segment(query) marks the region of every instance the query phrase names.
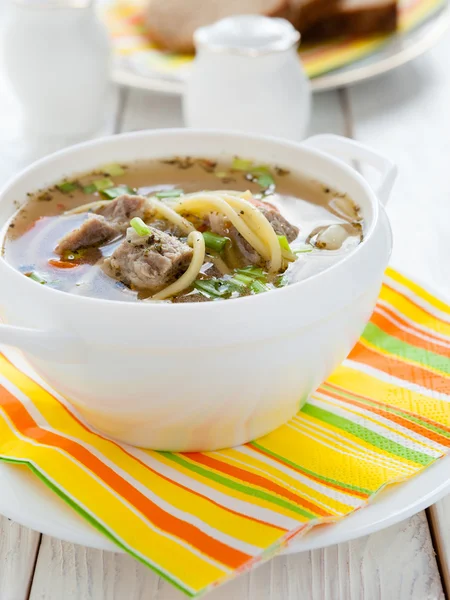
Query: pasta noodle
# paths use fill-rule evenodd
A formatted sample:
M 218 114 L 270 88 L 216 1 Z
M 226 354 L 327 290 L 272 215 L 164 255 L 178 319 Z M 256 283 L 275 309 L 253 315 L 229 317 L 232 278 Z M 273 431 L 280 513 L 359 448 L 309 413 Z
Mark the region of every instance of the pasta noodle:
M 199 193 L 187 195 L 174 205 L 174 210 L 181 211 L 183 210 L 207 212 L 213 209 L 225 215 L 244 238 L 265 260 L 270 261 L 269 272 L 276 272 L 280 270 L 282 256 L 278 239 L 272 227 L 266 217 L 255 207 L 248 202 L 237 196 L 223 193 Z
M 199 273 L 205 258 L 205 244 L 204 239 L 201 233 L 197 231 L 194 231 L 189 234 L 187 242 L 193 247 L 193 256 L 190 265 L 184 274 L 172 284 L 162 290 L 151 297 L 152 300 L 163 300 L 178 294 L 193 284 Z
M 65 211 L 64 214 L 68 216 L 90 211 L 94 212 L 110 204 L 111 200 L 102 200 L 100 201 L 92 202 L 77 207 L 71 210 Z
M 159 214 L 177 226 L 181 230 L 185 233 L 189 234 L 191 232 L 195 231 L 195 227 L 187 220 L 182 217 L 174 210 L 167 205 L 153 197 L 147 199 L 147 203 L 153 207 Z

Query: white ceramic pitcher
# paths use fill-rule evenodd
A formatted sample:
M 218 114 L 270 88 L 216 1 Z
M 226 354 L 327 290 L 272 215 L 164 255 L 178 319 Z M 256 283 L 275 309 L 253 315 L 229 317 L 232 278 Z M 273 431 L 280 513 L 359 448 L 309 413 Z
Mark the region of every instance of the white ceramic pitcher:
M 197 53 L 192 73 L 188 81 L 184 101 L 184 113 L 186 126 L 198 128 L 231 129 L 244 132 L 272 135 L 298 141 L 305 137 L 310 116 L 311 95 L 309 82 L 302 68 L 297 51 L 300 35 L 287 20 L 253 15 L 242 15 L 223 19 L 210 26 L 199 28 L 194 37 Z
M 25 129 L 29 133 L 41 136 L 64 136 L 68 138 L 76 138 L 91 134 L 101 126 L 110 76 L 111 51 L 108 36 L 104 26 L 97 17 L 93 0 L 10 0 L 3 40 L 3 52 L 6 71 L 23 112 Z

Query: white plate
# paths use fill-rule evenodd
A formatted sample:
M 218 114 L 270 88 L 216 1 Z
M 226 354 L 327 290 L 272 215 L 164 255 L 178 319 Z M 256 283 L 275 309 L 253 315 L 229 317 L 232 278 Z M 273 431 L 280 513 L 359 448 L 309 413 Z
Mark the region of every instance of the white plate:
M 433 504 L 450 492 L 450 455 L 434 464 L 418 476 L 403 484 L 392 486 L 381 492 L 369 506 L 334 524 L 320 527 L 293 541 L 283 553 L 290 554 L 324 547 L 351 540 L 380 530 L 403 520 Z M 99 533 L 70 508 L 30 471 L 26 467 L 10 465 L 0 463 L 0 513 L 25 526 L 48 535 L 70 542 L 98 549 L 119 552 L 123 552 Z
M 447 3 L 445 7 L 416 28 L 405 34 L 395 36 L 380 49 L 368 57 L 314 79 L 311 82 L 313 91 L 318 92 L 355 84 L 388 72 L 414 59 L 433 47 L 450 26 L 450 4 Z M 182 76 L 165 76 L 157 73 L 151 74 L 139 72 L 139 65 L 135 65 L 125 57 L 118 57 L 113 72 L 113 78 L 116 83 L 139 89 L 179 95 L 183 94 L 184 82 Z M 102 0 L 103 4 L 111 0 Z

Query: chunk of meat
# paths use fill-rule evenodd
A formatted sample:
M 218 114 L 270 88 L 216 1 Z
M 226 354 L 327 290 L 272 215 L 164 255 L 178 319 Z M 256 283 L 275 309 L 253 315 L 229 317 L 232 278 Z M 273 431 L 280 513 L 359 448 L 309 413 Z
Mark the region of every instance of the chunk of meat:
M 277 235 L 285 235 L 289 243 L 295 240 L 299 233 L 299 228 L 292 224 L 277 210 L 273 208 L 259 207 L 259 209 L 266 217 L 271 224 L 274 230 Z
M 250 265 L 257 265 L 262 264 L 263 260 L 259 253 L 254 249 L 228 220 L 225 216 L 217 213 L 211 213 L 208 218 L 211 231 L 221 236 L 229 237 L 242 258 L 242 266 Z M 231 262 L 233 263 L 233 257 L 230 255 Z M 239 266 L 237 263 L 232 266 Z
M 55 250 L 56 253 L 61 255 L 65 252 L 70 251 L 74 252 L 82 248 L 86 248 L 101 245 L 117 237 L 117 232 L 115 228 L 109 224 L 105 218 L 101 216 L 92 214 L 84 221 L 80 227 L 66 234 L 59 242 Z
M 131 218 L 138 217 L 144 219 L 153 216 L 155 210 L 147 203 L 147 199 L 143 196 L 125 194 L 108 203 L 106 207 L 102 208 L 99 212 L 119 233 L 124 234 L 129 226 Z
M 175 237 L 149 226 L 150 232 L 149 236 L 139 236 L 132 228 L 128 228 L 126 238 L 116 249 L 111 256 L 104 261 L 104 269 L 107 274 L 121 281 L 132 289 L 143 290 L 154 293 L 175 281 L 188 267 L 192 258 L 193 251 L 189 246 Z

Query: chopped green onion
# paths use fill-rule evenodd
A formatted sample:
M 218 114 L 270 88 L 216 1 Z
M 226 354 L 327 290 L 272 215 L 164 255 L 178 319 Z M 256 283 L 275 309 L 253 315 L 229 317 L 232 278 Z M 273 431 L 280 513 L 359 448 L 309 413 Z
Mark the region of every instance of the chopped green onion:
M 110 176 L 120 176 L 124 174 L 125 170 L 119 164 L 115 163 L 111 164 L 109 164 L 102 167 L 101 171 Z
M 284 275 L 280 275 L 275 284 L 278 287 L 283 287 L 287 285 L 289 283 L 287 279 Z
M 236 269 L 236 272 L 245 275 L 249 276 L 255 279 L 259 279 L 265 282 L 267 281 L 267 274 L 260 268 L 250 266 L 240 269 Z
M 270 175 L 270 170 L 268 166 L 266 165 L 259 165 L 251 168 L 251 174 L 256 175 L 254 176 L 265 174 Z
M 229 238 L 225 237 L 219 235 L 209 231 L 206 231 L 202 233 L 205 243 L 208 248 L 217 252 L 221 253 L 229 240 Z
M 132 188 L 127 185 L 119 185 L 121 186 L 113 187 L 108 189 L 102 190 L 102 195 L 110 199 L 114 199 L 123 195 L 126 194 L 136 195 L 136 190 Z
M 280 247 L 284 250 L 291 252 L 291 247 L 290 249 L 289 243 L 285 235 L 277 235 L 279 241 Z
M 253 280 L 249 287 L 256 294 L 264 292 L 269 291 L 270 288 L 262 283 L 261 281 L 254 279 L 256 280 Z
M 134 217 L 130 222 L 131 227 L 132 227 L 139 236 L 143 237 L 148 236 L 151 232 L 150 228 L 148 227 L 140 217 Z
M 232 169 L 237 170 L 245 171 L 249 171 L 252 169 L 253 161 L 249 160 L 240 159 L 239 157 L 234 157 L 232 164 Z
M 253 277 L 239 273 L 236 273 L 233 278 L 234 281 L 238 281 L 243 283 L 244 285 L 248 286 L 254 281 L 255 281 Z
M 247 284 L 243 282 L 235 277 L 233 277 L 229 279 L 226 282 L 234 286 L 239 290 L 242 290 L 243 288 L 247 288 Z
M 34 272 L 26 273 L 26 276 L 40 284 L 46 284 L 47 282 L 46 280 L 42 278 L 39 274 L 33 271 Z
M 301 248 L 303 249 L 299 249 L 293 250 L 294 255 L 295 254 L 308 253 L 313 251 L 313 248 Z
M 213 280 L 204 279 L 206 280 L 196 280 L 194 283 L 194 288 L 198 290 L 208 297 L 220 298 L 219 297 L 224 294 L 217 290 Z
M 218 178 L 223 179 L 229 176 L 229 173 L 228 173 L 224 171 L 217 171 L 214 173 Z
M 114 187 L 114 183 L 111 179 L 107 178 L 103 178 L 94 181 L 93 184 L 95 187 L 97 191 L 103 191 L 110 188 Z
M 260 186 L 264 188 L 268 188 L 273 185 L 275 185 L 275 183 L 273 177 L 268 173 L 262 173 L 262 174 L 258 176 L 256 181 Z
M 83 187 L 83 192 L 86 194 L 92 194 L 96 192 L 97 190 L 96 186 L 93 184 L 88 185 Z
M 159 192 L 155 194 L 157 198 L 161 199 L 178 197 L 184 194 L 184 191 L 181 189 L 174 189 L 170 190 L 167 190 Z
M 65 193 L 69 193 L 78 189 L 78 184 L 75 182 L 64 182 L 56 186 L 61 192 Z

